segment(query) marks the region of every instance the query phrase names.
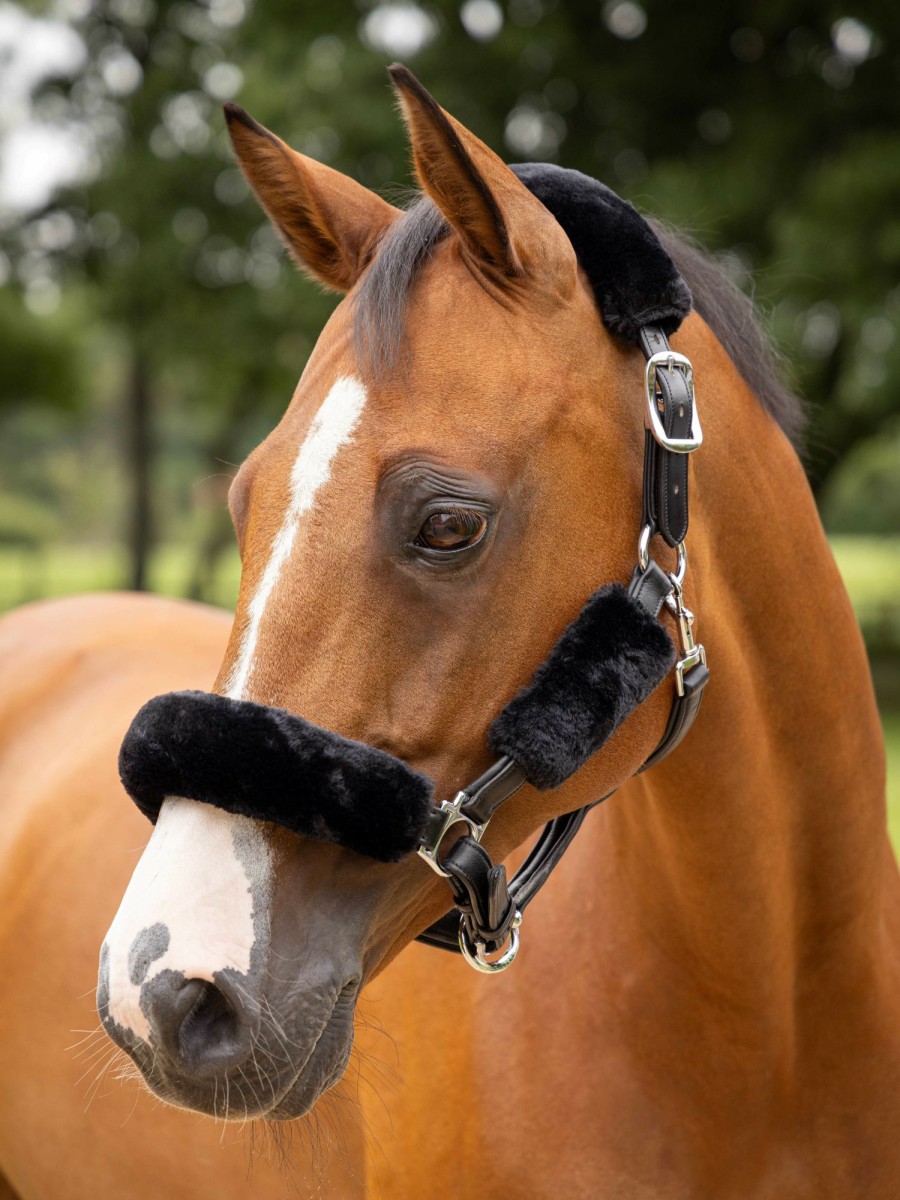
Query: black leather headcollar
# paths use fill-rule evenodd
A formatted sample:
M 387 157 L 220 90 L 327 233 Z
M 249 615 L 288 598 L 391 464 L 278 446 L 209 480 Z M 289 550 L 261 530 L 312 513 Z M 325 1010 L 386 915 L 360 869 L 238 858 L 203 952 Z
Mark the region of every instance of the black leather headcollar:
M 615 335 L 638 344 L 647 360 L 645 462 L 639 562 L 627 590 L 616 583 L 594 592 L 527 686 L 506 705 L 491 727 L 488 740 L 499 757 L 489 770 L 450 801 L 434 806 L 431 781 L 391 755 L 319 727 L 285 711 L 200 692 L 171 693 L 148 702 L 135 717 L 120 751 L 120 772 L 127 791 L 152 821 L 166 796 L 186 796 L 392 862 L 415 849 L 450 884 L 456 908 L 419 937 L 429 944 L 462 952 L 472 965 L 483 971 L 501 970 L 515 958 L 521 913 L 546 880 L 585 818 L 588 807 L 552 820 L 511 884 L 480 843 L 491 816 L 527 781 L 539 788 L 556 788 L 584 764 L 664 678 L 675 657 L 671 641 L 658 620 L 664 604 L 674 613 L 680 643 L 675 696 L 663 739 L 641 769 L 647 769 L 677 747 L 695 719 L 708 675 L 703 648 L 692 641 L 693 617 L 682 601 L 688 520 L 687 457 L 701 442 L 690 362 L 670 350 L 667 339 L 690 309 L 690 294 L 654 233 L 633 208 L 596 181 L 557 167 L 530 164 L 512 169 L 557 218 L 569 236 L 594 290 L 602 320 Z M 678 569 L 666 574 L 649 556 L 650 540 L 657 534 L 678 551 Z M 446 850 L 443 839 L 459 824 L 465 832 Z

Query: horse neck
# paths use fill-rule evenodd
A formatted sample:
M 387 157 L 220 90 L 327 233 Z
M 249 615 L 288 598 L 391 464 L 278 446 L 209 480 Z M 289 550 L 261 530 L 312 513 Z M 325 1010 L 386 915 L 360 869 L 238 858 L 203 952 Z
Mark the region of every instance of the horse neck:
M 710 333 L 702 328 L 686 349 L 693 358 L 707 439 L 694 467 L 688 603 L 696 613 L 698 638 L 708 650 L 711 678 L 700 716 L 688 738 L 672 757 L 626 787 L 604 817 L 616 858 L 621 904 L 671 965 L 720 997 L 726 992 L 759 1014 L 761 1003 L 790 1003 L 801 971 L 822 972 L 823 983 L 854 978 L 848 959 L 868 971 L 876 942 L 888 869 L 883 746 L 868 666 L 857 623 L 821 527 L 801 465 L 781 433 L 742 382 Z M 725 382 L 701 391 L 703 378 Z

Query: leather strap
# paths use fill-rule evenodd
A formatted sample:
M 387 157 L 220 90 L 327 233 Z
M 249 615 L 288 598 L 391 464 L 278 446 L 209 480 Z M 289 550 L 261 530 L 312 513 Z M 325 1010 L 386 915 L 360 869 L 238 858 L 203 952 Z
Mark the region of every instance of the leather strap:
M 639 346 L 647 359 L 658 353 L 666 352 L 670 349 L 666 334 L 659 326 L 651 325 L 643 325 L 639 331 Z
M 653 618 L 658 618 L 667 597 L 673 590 L 672 582 L 654 560 L 650 559 L 646 568 L 635 567 L 628 589 L 629 595 L 639 603 Z
M 688 530 L 688 455 L 667 450 L 659 444 L 649 429 L 645 433 L 642 525 L 650 525 L 651 533 L 659 533 L 671 548 L 685 540 Z M 657 371 L 655 393 L 650 402 L 655 403 L 665 434 L 669 437 L 683 439 L 690 436 L 693 419 L 693 397 L 692 388 L 684 371 L 674 368 L 670 370 L 664 368 Z M 647 326 L 640 333 L 640 344 L 646 358 L 669 349 L 665 334 L 657 328 Z
M 524 770 L 510 758 L 504 755 L 499 759 L 481 776 L 465 790 L 468 797 L 462 809 L 465 815 L 479 825 L 486 824 L 497 809 L 522 787 L 527 780 Z
M 469 835 L 459 839 L 442 859 L 442 866 L 449 876 L 457 910 L 462 914 L 471 938 L 486 943 L 491 950 L 504 942 L 516 915 L 516 908 L 508 889 L 506 870 L 502 864 L 495 865 L 487 851 Z
M 517 873 L 508 889 L 512 908 L 512 917 L 524 911 L 546 882 L 580 828 L 592 805 L 555 818 L 547 824 L 523 865 Z M 416 939 L 437 948 L 459 952 L 459 910 L 453 908 Z M 504 937 L 490 937 L 490 931 L 469 931 L 471 940 L 486 941 L 489 953 L 501 945 Z M 448 854 L 444 864 L 462 842 L 475 842 L 469 837 L 461 839 Z
M 676 749 L 684 739 L 698 715 L 703 695 L 703 691 L 709 679 L 709 671 L 704 663 L 698 663 L 683 674 L 684 694 L 675 696 L 670 712 L 666 729 L 658 746 L 641 767 L 638 773 L 646 771 Z

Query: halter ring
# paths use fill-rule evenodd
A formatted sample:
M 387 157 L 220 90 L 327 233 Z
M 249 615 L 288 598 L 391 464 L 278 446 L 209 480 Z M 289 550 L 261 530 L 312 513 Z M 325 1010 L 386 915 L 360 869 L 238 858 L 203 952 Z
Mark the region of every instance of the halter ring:
M 476 941 L 473 946 L 466 931 L 465 918 L 461 917 L 458 937 L 460 949 L 465 960 L 477 971 L 488 974 L 500 973 L 508 968 L 516 958 L 520 943 L 519 927 L 522 921 L 521 913 L 517 910 L 509 933 L 509 945 L 499 958 L 491 960 L 486 959 L 486 947 L 484 942 Z

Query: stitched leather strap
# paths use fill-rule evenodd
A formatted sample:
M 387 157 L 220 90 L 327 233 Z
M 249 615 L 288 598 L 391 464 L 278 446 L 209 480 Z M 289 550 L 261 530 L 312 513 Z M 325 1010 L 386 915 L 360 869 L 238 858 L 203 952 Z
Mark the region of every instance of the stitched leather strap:
M 703 695 L 703 691 L 709 679 L 709 672 L 705 664 L 699 663 L 683 674 L 684 694 L 674 698 L 666 729 L 660 742 L 656 749 L 640 768 L 638 774 L 646 771 L 676 749 L 684 739 L 698 715 Z
M 503 943 L 517 913 L 507 885 L 506 869 L 502 864 L 495 865 L 487 851 L 469 835 L 458 840 L 444 857 L 442 864 L 449 876 L 457 910 L 462 914 L 471 938 L 487 943 L 489 950 Z
M 511 921 L 517 912 L 522 913 L 546 882 L 583 823 L 592 805 L 553 819 L 544 828 L 537 842 L 508 888 L 511 906 Z M 458 952 L 460 917 L 458 909 L 452 909 L 416 939 L 437 948 Z M 487 951 L 492 952 L 502 944 L 506 934 L 500 935 L 497 929 L 493 938 L 489 931 L 468 929 L 470 939 L 487 942 Z M 463 842 L 475 842 L 470 838 L 461 838 L 448 856 Z
M 670 547 L 675 547 L 686 538 L 688 528 L 688 455 L 669 451 L 659 444 L 649 429 L 645 433 L 642 525 L 650 525 L 651 533 L 659 533 Z M 656 406 L 665 434 L 669 437 L 680 439 L 689 438 L 693 419 L 693 399 L 692 388 L 685 373 L 678 369 L 662 369 L 656 373 L 655 396 L 650 399 Z M 646 358 L 669 349 L 665 334 L 657 328 L 647 326 L 640 333 L 640 344 Z
M 501 805 L 523 786 L 527 779 L 523 769 L 509 757 L 504 755 L 499 759 L 481 776 L 475 782 L 465 789 L 468 797 L 462 809 L 465 815 L 478 824 L 486 824 Z
M 646 568 L 636 567 L 629 585 L 628 592 L 653 618 L 658 618 L 666 599 L 673 589 L 670 579 L 654 560 L 650 559 Z

